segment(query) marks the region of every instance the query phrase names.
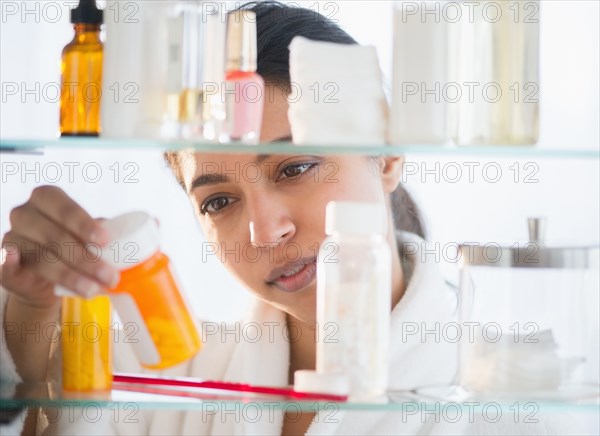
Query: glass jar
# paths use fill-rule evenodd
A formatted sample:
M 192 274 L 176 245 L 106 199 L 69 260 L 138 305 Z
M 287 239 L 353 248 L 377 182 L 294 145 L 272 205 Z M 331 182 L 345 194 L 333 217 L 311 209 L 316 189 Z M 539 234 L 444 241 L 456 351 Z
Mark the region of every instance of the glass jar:
M 598 395 L 598 247 L 545 247 L 537 241 L 505 247 L 495 243 L 483 245 L 472 244 L 460 246 L 461 275 L 460 286 L 460 313 L 462 332 L 459 356 L 460 383 L 469 393 L 550 398 L 569 396 Z

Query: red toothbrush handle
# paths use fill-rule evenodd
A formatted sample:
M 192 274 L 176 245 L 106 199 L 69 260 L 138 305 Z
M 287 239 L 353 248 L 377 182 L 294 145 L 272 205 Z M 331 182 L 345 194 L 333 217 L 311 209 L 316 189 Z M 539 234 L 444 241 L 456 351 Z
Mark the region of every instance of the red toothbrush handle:
M 312 393 L 298 392 L 288 388 L 282 388 L 259 386 L 237 383 L 214 381 L 206 381 L 198 379 L 184 378 L 172 378 L 145 376 L 140 375 L 115 373 L 112 381 L 117 382 L 135 384 L 144 384 L 164 386 L 175 386 L 226 390 L 240 392 L 257 393 L 292 397 L 298 399 L 313 400 L 346 401 L 348 396 L 322 393 Z

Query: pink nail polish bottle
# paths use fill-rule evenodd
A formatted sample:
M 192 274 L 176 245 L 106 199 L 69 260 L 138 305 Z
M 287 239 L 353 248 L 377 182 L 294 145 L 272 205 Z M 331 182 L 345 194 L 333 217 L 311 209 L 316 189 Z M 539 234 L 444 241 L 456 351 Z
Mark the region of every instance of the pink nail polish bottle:
M 256 18 L 254 11 L 244 10 L 238 10 L 227 13 L 227 42 L 226 55 L 227 61 L 224 93 L 226 110 L 226 128 L 230 141 L 238 141 L 249 144 L 257 144 L 259 140 L 263 113 L 264 81 L 262 77 L 256 73 L 257 65 Z

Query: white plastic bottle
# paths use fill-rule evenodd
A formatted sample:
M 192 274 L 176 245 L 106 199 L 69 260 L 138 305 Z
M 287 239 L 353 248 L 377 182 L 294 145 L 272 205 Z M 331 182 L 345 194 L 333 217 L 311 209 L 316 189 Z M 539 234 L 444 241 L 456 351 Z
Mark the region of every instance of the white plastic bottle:
M 384 401 L 388 382 L 391 298 L 391 255 L 389 246 L 384 236 L 388 231 L 385 206 L 370 203 L 330 202 L 326 210 L 326 231 L 328 235 L 319 252 L 317 267 L 317 321 L 318 327 L 316 371 L 320 374 L 346 374 L 349 382 L 349 398 L 354 401 Z

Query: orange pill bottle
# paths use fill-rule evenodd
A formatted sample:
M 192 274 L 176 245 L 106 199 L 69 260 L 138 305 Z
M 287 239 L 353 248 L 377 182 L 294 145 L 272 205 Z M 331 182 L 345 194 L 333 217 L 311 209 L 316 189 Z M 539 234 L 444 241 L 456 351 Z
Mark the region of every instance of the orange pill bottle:
M 162 369 L 182 363 L 194 356 L 201 349 L 201 341 L 198 328 L 171 268 L 169 258 L 160 251 L 158 227 L 154 219 L 144 212 L 131 212 L 102 223 L 111 238 L 111 244 L 102 250 L 102 259 L 120 271 L 120 280 L 118 285 L 109 292 L 111 301 L 120 318 L 124 328 L 129 332 L 128 338 L 142 366 L 152 369 Z
M 110 391 L 112 384 L 112 347 L 110 326 L 112 309 L 108 296 L 99 296 L 91 299 L 69 296 L 64 296 L 62 300 L 62 384 L 65 391 L 87 392 L 92 391 Z M 60 290 L 61 295 L 74 295 Z

